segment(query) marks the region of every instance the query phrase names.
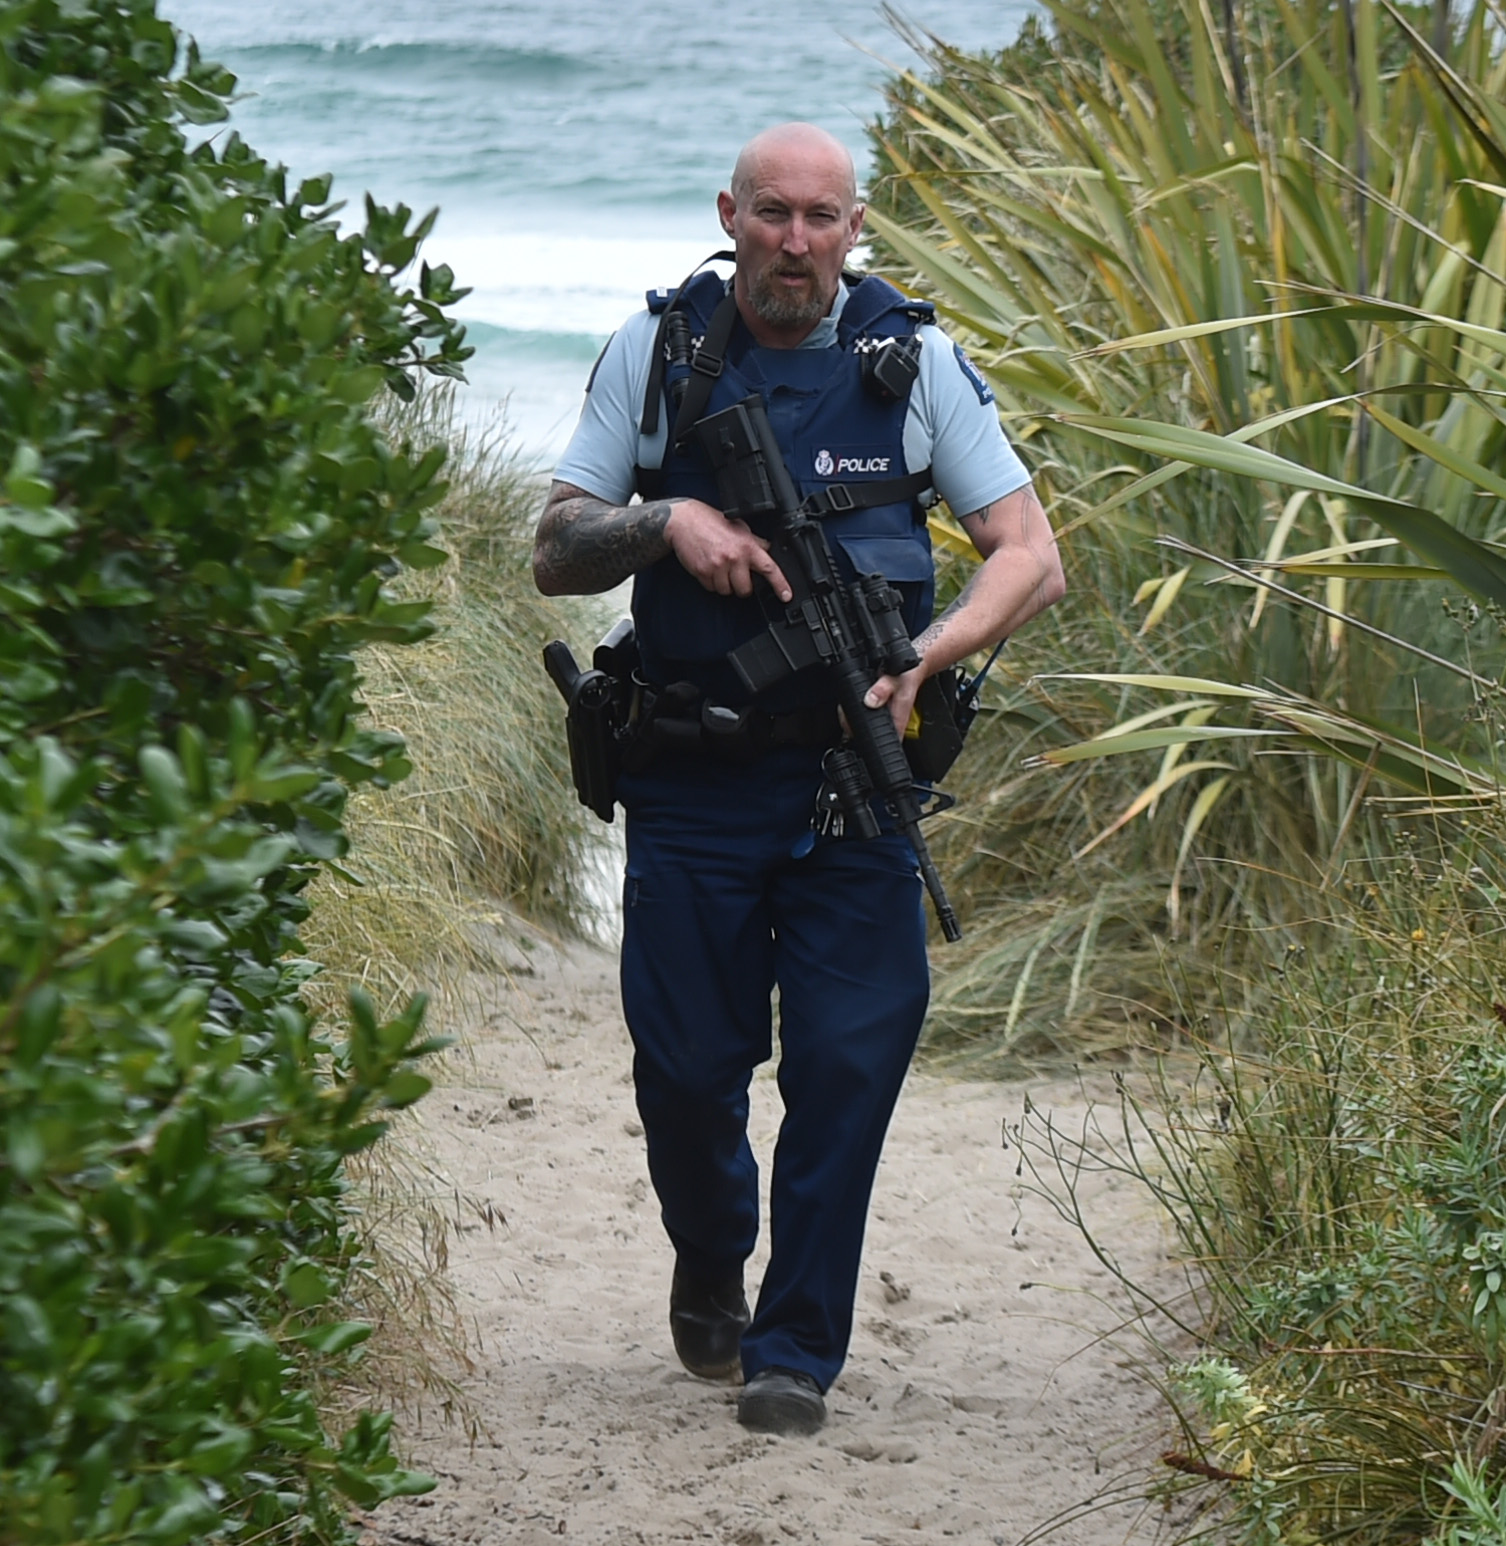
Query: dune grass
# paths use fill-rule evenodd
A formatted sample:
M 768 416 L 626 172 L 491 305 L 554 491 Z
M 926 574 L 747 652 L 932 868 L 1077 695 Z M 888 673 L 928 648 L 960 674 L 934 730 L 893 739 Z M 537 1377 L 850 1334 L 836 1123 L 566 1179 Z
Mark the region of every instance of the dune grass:
M 1189 1271 L 1189 1296 L 1168 1304 L 1126 1284 L 1158 1324 L 1178 1328 L 1163 1350 L 1175 1434 L 1157 1482 L 1174 1540 L 1482 1546 L 1506 1542 L 1506 1180 L 1502 1157 L 1506 808 L 1501 789 L 1503 630 L 1502 384 L 1506 384 L 1506 61 L 1497 9 L 1283 1 L 1208 8 L 1172 0 L 1068 0 L 999 56 L 971 57 L 926 40 L 933 74 L 897 81 L 876 138 L 889 176 L 875 202 L 891 271 L 931 296 L 972 344 L 1061 530 L 1070 597 L 1009 648 L 935 846 L 969 912 L 964 950 L 938 956 L 935 1041 L 974 1068 L 1133 1046 L 1117 1107 L 1078 1137 L 1031 1113 L 1020 1133 L 1039 1187 L 1091 1234 L 1072 1197 L 1081 1166 L 1112 1165 L 1151 1192 L 1172 1219 Z
M 1151 1492 L 1178 1502 L 1174 1540 L 1491 1544 L 1506 1454 L 1506 1155 L 1500 1137 L 1506 1098 L 1506 985 L 1500 946 L 1506 923 L 1506 812 L 1497 805 L 1464 812 L 1398 803 L 1383 816 L 1387 852 L 1353 861 L 1335 887 L 1318 896 L 1301 946 L 1262 938 L 1264 1015 L 1258 1044 L 1218 1009 L 1186 1020 L 1182 1052 L 1121 1078 L 1118 1110 L 1100 1110 L 1088 1135 L 1064 1134 L 1041 1112 L 1027 1114 L 1020 1135 L 1037 1183 L 1091 1235 L 1094 1225 L 1071 1208 L 1074 1179 L 1084 1167 L 1110 1165 L 1148 1189 L 1170 1217 L 1188 1272 L 1188 1297 L 1168 1303 L 1137 1283 L 1124 1286 L 1161 1333 L 1166 1391 L 1176 1429 Z
M 598 923 L 591 878 L 600 865 L 599 825 L 576 800 L 570 777 L 560 700 L 544 674 L 539 655 L 548 638 L 578 634 L 588 620 L 578 603 L 539 595 L 528 564 L 543 487 L 510 450 L 503 430 L 479 435 L 460 423 L 451 393 L 433 392 L 393 415 L 391 434 L 450 444 L 449 493 L 436 511 L 449 564 L 401 577 L 403 595 L 433 601 L 434 637 L 399 651 L 373 646 L 360 657 L 365 697 L 373 724 L 405 735 L 414 772 L 395 789 L 351 802 L 352 854 L 314 888 L 314 916 L 305 934 L 330 990 L 340 995 L 359 982 L 382 1004 L 419 989 L 453 1000 L 469 973 L 506 971 L 489 942 L 495 931 L 517 934 L 516 921 L 567 935 L 593 932 Z
M 504 428 L 480 435 L 460 422 L 452 392 L 440 390 L 389 411 L 385 427 L 391 438 L 449 445 L 448 493 L 436 512 L 447 565 L 403 574 L 395 583 L 405 600 L 431 599 L 435 632 L 429 640 L 399 649 L 369 646 L 358 659 L 370 721 L 405 736 L 414 771 L 393 789 L 354 795 L 347 812 L 351 852 L 312 886 L 304 942 L 323 970 L 308 985 L 310 999 L 335 1014 L 353 986 L 365 989 L 384 1012 L 419 991 L 430 997 L 429 1030 L 463 1041 L 474 1012 L 536 934 L 592 935 L 600 929 L 593 879 L 602 867 L 600 825 L 578 804 L 570 778 L 561 703 L 541 668 L 541 646 L 554 636 L 576 637 L 595 625 L 590 608 L 538 595 L 530 571 L 531 538 L 544 487 L 510 450 Z M 346 1313 L 376 1327 L 362 1364 L 363 1391 L 326 1393 L 335 1409 L 376 1391 L 415 1418 L 436 1415 L 475 1436 L 475 1417 L 455 1380 L 467 1366 L 466 1337 L 445 1276 L 449 1240 L 457 1225 L 498 1222 L 488 1206 L 454 1194 L 425 1157 L 420 1116 L 400 1118 L 390 1138 L 351 1163 L 353 1215 L 362 1255 L 348 1283 Z

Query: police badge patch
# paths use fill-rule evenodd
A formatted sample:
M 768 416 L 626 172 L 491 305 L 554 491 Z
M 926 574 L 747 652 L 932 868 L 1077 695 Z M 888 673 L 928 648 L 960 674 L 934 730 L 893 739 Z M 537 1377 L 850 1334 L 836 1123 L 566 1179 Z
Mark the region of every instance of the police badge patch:
M 953 344 L 954 352 L 960 368 L 978 396 L 980 403 L 985 404 L 993 402 L 995 398 L 993 390 L 967 356 L 960 344 Z
M 883 453 L 884 448 L 868 446 L 822 446 L 815 453 L 812 464 L 816 476 L 829 479 L 872 478 L 889 476 L 893 470 L 893 455 Z

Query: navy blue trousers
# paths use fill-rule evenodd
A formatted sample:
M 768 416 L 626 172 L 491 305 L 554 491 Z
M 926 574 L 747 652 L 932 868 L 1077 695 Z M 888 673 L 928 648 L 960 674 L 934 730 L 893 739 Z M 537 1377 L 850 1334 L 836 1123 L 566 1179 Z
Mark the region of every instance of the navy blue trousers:
M 769 1264 L 742 1349 L 745 1378 L 771 1365 L 804 1370 L 826 1389 L 842 1367 L 849 1341 L 866 1214 L 885 1132 L 918 1036 L 928 997 L 923 893 L 908 842 L 896 833 L 869 840 L 810 840 L 810 822 L 820 778 L 818 753 L 789 747 L 742 768 L 699 760 L 665 764 L 620 780 L 618 794 L 628 814 L 621 983 L 650 1172 L 680 1269 L 709 1284 L 738 1276 L 760 1227 L 756 1163 L 746 1135 L 752 1069 L 771 1055 L 773 993 L 778 993 L 780 1054 L 778 1081 L 785 1111 L 773 1160 Z

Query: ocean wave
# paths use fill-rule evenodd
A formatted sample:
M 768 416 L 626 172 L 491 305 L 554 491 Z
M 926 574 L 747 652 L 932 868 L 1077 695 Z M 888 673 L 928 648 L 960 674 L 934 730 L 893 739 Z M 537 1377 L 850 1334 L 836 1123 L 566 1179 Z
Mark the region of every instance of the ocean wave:
M 252 68 L 255 74 L 276 73 L 280 67 L 304 65 L 323 70 L 334 68 L 388 71 L 421 71 L 430 66 L 484 76 L 493 80 L 524 79 L 535 84 L 556 85 L 574 75 L 593 74 L 598 67 L 592 57 L 543 48 L 521 48 L 477 41 L 409 40 L 378 35 L 250 44 L 217 49 L 218 56 L 231 70 Z
M 600 334 L 511 328 L 477 320 L 465 319 L 468 343 L 492 353 L 505 353 L 512 357 L 574 363 L 588 368 L 601 350 L 603 340 Z
M 459 306 L 461 318 L 512 332 L 593 337 L 598 344 L 630 314 L 643 307 L 645 292 L 652 286 L 676 284 L 713 249 L 701 238 L 614 235 L 596 232 L 531 232 L 501 229 L 450 234 L 442 224 L 425 248 L 427 261 L 449 263 L 459 283 L 472 287 L 472 293 Z

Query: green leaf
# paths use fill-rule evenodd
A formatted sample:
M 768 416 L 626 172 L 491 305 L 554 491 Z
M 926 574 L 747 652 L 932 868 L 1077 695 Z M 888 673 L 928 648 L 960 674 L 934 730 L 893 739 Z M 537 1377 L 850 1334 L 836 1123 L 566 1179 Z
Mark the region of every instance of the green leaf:
M 410 1071 L 396 1073 L 383 1087 L 383 1106 L 390 1109 L 401 1109 L 414 1103 L 428 1093 L 433 1087 L 432 1081 L 423 1075 Z
M 185 1458 L 187 1470 L 200 1474 L 220 1476 L 236 1471 L 256 1448 L 256 1436 L 248 1429 L 211 1418 L 204 1424 L 205 1436 L 196 1442 Z
M 72 514 L 47 503 L 52 491 L 46 488 L 42 497 L 30 503 L 19 497 L 8 483 L 7 491 L 16 502 L 13 507 L 0 503 L 0 532 L 13 531 L 40 539 L 48 539 L 61 536 L 78 528 L 78 519 Z M 32 492 L 43 486 L 34 485 Z
M 237 779 L 243 782 L 252 777 L 259 751 L 258 739 L 254 712 L 245 698 L 237 696 L 231 700 L 228 711 L 229 725 L 229 749 L 232 768 Z
M 6 1327 L 8 1347 L 11 1353 L 22 1365 L 34 1367 L 50 1353 L 54 1344 L 53 1326 L 42 1305 L 27 1293 L 15 1292 L 8 1295 L 0 1310 L 0 1319 Z M 17 1166 L 18 1173 L 27 1179 L 34 1179 L 36 1172 L 26 1172 Z M 13 1163 L 16 1149 L 13 1142 L 10 1147 Z
M 1175 425 L 1149 425 L 1092 415 L 1073 415 L 1065 421 L 1139 450 L 1246 477 L 1340 496 L 1369 515 L 1386 531 L 1448 573 L 1469 592 L 1506 608 L 1506 560 L 1427 510 L 1397 500 L 1376 496 L 1357 486 L 1298 465 L 1263 448 L 1237 444 L 1223 436 Z
M 186 722 L 178 728 L 178 756 L 184 783 L 197 801 L 207 800 L 211 792 L 208 762 L 208 744 L 202 731 L 196 726 Z
M 353 1153 L 370 1146 L 384 1137 L 389 1130 L 390 1124 L 382 1120 L 363 1124 L 337 1132 L 330 1140 L 331 1146 L 341 1153 Z
M 1201 695 L 1256 699 L 1269 696 L 1255 688 L 1231 684 L 1208 678 L 1138 673 L 1052 673 L 1041 676 L 1040 680 L 1092 681 Z
M 11 1167 L 22 1180 L 34 1183 L 40 1178 L 46 1166 L 47 1150 L 43 1136 L 37 1125 L 20 1116 L 10 1119 L 5 1136 L 7 1152 Z
M 9 669 L 0 676 L 0 694 L 18 703 L 32 703 L 52 695 L 60 686 L 60 678 L 57 672 L 34 662 L 26 662 Z M 0 509 L 0 519 L 4 512 Z
M 1506 498 L 1506 479 L 1479 462 L 1464 455 L 1433 436 L 1406 424 L 1373 403 L 1365 403 L 1365 407 L 1370 416 L 1396 437 L 1479 489 Z
M 159 925 L 159 933 L 171 944 L 195 954 L 214 955 L 227 945 L 228 937 L 220 927 L 206 919 L 180 917 L 164 914 Z
M 371 1477 L 342 1460 L 336 1464 L 333 1470 L 333 1479 L 338 1490 L 362 1508 L 372 1508 L 382 1501 L 382 1495 Z
M 150 797 L 154 815 L 164 823 L 175 824 L 183 820 L 189 809 L 188 788 L 177 759 L 161 746 L 145 746 L 139 754 L 138 760 Z
M 64 1000 L 61 992 L 55 983 L 47 982 L 33 989 L 23 1002 L 16 1026 L 16 1063 L 23 1068 L 33 1067 L 50 1048 L 61 1032 Z
M 295 1264 L 283 1273 L 282 1286 L 290 1301 L 300 1309 L 313 1308 L 325 1303 L 335 1291 L 334 1285 L 328 1274 L 311 1260 Z
M 334 400 L 351 405 L 365 404 L 382 385 L 385 378 L 385 371 L 380 366 L 370 366 L 342 372 L 330 384 L 328 390 Z
M 1210 337 L 1234 330 L 1280 324 L 1286 325 L 1296 318 L 1320 314 L 1326 308 L 1311 308 L 1306 310 L 1260 313 L 1232 318 L 1224 317 L 1156 329 L 1148 332 L 1104 341 L 1083 352 L 1087 356 L 1101 356 L 1123 351 L 1162 347 L 1169 343 L 1177 343 Z
M 148 1515 L 142 1533 L 143 1539 L 184 1544 L 200 1539 L 219 1526 L 221 1519 L 220 1511 L 198 1486 L 181 1479 L 169 1483 L 173 1490 L 173 1500 L 158 1511 Z
M 313 1327 L 298 1333 L 295 1339 L 316 1353 L 332 1356 L 342 1353 L 370 1338 L 374 1329 L 369 1323 L 358 1321 L 346 1321 L 338 1323 Z
M 397 555 L 401 562 L 411 568 L 423 570 L 440 566 L 449 561 L 450 555 L 442 549 L 427 544 L 421 540 L 415 539 L 402 545 L 397 551 Z
M 1280 738 L 1281 731 L 1235 726 L 1203 725 L 1199 726 L 1175 726 L 1120 735 L 1108 734 L 1086 741 L 1044 752 L 1027 760 L 1026 767 L 1046 765 L 1060 766 L 1080 761 L 1146 750 L 1157 750 L 1172 746 L 1215 740 L 1252 740 Z
M 37 511 L 51 504 L 55 498 L 54 485 L 43 476 L 41 456 L 36 446 L 22 440 L 16 446 L 5 482 L 5 491 L 10 501 L 26 510 Z
M 257 767 L 251 778 L 246 783 L 245 793 L 248 800 L 268 804 L 295 800 L 317 788 L 323 779 L 318 770 L 280 765 L 276 759 L 271 759 Z

